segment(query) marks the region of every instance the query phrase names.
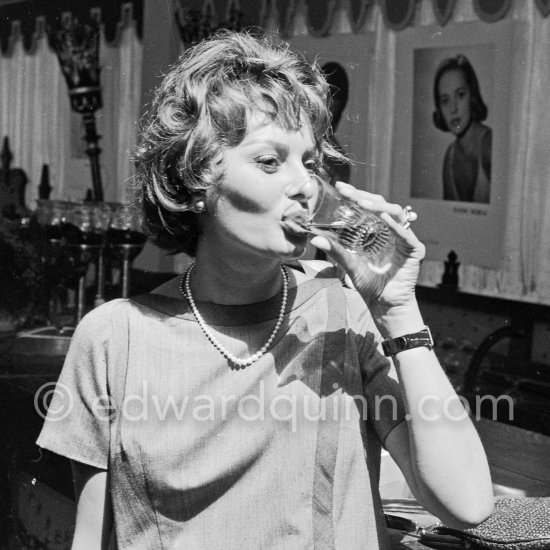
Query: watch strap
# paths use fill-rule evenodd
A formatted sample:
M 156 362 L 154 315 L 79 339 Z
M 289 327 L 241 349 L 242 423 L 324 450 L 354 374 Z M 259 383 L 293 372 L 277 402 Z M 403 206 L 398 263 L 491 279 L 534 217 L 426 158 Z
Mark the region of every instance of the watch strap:
M 429 327 L 425 326 L 421 331 L 382 341 L 382 348 L 386 357 L 393 357 L 399 352 L 419 347 L 425 347 L 432 349 L 434 345 L 433 339 Z

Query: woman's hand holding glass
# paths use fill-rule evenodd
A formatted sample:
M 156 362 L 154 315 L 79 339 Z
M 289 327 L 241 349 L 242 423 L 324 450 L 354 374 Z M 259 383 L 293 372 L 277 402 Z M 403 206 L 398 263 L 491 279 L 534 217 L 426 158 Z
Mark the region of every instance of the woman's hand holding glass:
M 367 303 L 386 309 L 407 306 L 415 302 L 415 287 L 418 277 L 420 264 L 425 254 L 425 248 L 411 230 L 409 222 L 414 220 L 416 216 L 399 205 L 387 202 L 382 196 L 359 190 L 346 183 L 338 182 L 335 187 L 341 197 L 366 212 L 372 213 L 386 224 L 392 236 L 392 241 L 381 256 L 382 261 L 364 254 L 351 251 L 331 232 L 320 229 L 312 229 L 316 234 L 311 243 L 330 254 L 332 258 L 344 268 L 354 286 L 359 292 Z

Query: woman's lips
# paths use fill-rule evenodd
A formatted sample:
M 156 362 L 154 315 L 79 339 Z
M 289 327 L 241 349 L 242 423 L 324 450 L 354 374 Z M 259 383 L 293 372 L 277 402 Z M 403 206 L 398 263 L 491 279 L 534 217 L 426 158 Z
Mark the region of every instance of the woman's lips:
M 284 215 L 281 221 L 281 225 L 285 231 L 300 236 L 305 236 L 309 234 L 308 230 L 304 226 L 309 219 L 309 213 L 306 211 L 296 211 Z

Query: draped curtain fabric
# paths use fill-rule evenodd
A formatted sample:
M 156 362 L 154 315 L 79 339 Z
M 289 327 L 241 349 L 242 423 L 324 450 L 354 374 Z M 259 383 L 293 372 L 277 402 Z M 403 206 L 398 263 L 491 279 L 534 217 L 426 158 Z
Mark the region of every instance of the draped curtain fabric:
M 84 148 L 83 131 L 80 127 L 80 116 L 71 113 L 67 87 L 55 53 L 48 47 L 46 36 L 38 38 L 35 51 L 31 53 L 24 52 L 22 39 L 16 39 L 10 56 L 0 56 L 0 137 L 8 136 L 13 157 L 12 166 L 22 168 L 29 178 L 26 190 L 26 205 L 34 210 L 43 163 L 50 165 L 50 181 L 53 188 L 51 198 L 70 199 L 82 199 L 91 185 L 90 169 L 86 158 L 70 158 L 74 151 Z M 128 195 L 132 170 L 129 154 L 136 142 L 136 122 L 140 112 L 140 94 L 142 47 L 137 37 L 135 27 L 131 25 L 125 28 L 116 47 L 107 45 L 103 32 L 100 53 L 104 108 L 97 112 L 99 132 L 102 136 L 99 144 L 103 151 L 100 160 L 102 166 L 105 200 L 124 200 Z M 78 147 L 71 145 L 70 139 L 79 140 Z
M 104 187 L 107 200 L 125 202 L 133 199 L 132 184 L 133 169 L 132 158 L 137 138 L 137 128 L 141 107 L 141 84 L 142 44 L 137 38 L 134 27 L 125 29 L 117 46 L 108 46 L 104 41 L 101 45 L 102 72 L 101 76 L 103 91 L 104 108 L 99 112 L 98 121 L 99 133 L 103 135 L 100 144 L 103 150 L 101 161 L 104 173 Z
M 212 15 L 210 22 L 214 26 L 225 21 L 233 8 L 238 11 L 240 23 L 244 26 L 264 27 L 271 13 L 277 14 L 277 21 L 272 24 L 284 35 L 290 32 L 292 24 L 292 14 L 296 12 L 304 12 L 307 26 L 311 34 L 321 36 L 327 33 L 333 24 L 337 12 L 341 7 L 347 12 L 353 31 L 359 32 L 375 3 L 383 13 L 385 24 L 394 30 L 402 30 L 413 23 L 419 0 L 174 0 L 178 12 L 192 12 Z M 477 18 L 487 22 L 497 21 L 506 16 L 515 2 L 535 4 L 542 16 L 548 16 L 550 12 L 550 0 L 471 0 Z M 451 20 L 457 0 L 430 0 L 433 6 L 435 18 L 442 27 Z
M 64 179 L 65 166 L 68 144 L 66 132 L 69 127 L 70 111 L 65 82 L 58 66 L 57 58 L 49 49 L 46 38 L 42 37 L 38 42 L 34 55 L 29 55 L 24 51 L 22 40 L 16 40 L 10 57 L 0 56 L 0 136 L 9 138 L 10 148 L 13 154 L 12 166 L 24 169 L 29 179 L 26 189 L 26 203 L 28 207 L 33 208 L 43 164 L 50 164 L 50 180 L 54 186 L 53 196 L 63 197 L 62 183 Z
M 141 39 L 143 27 L 143 0 L 8 0 L 4 0 L 0 5 L 0 48 L 3 54 L 6 54 L 15 35 L 22 34 L 24 48 L 28 51 L 34 48 L 37 33 L 42 35 L 44 27 L 56 26 L 63 13 L 70 12 L 72 16 L 80 20 L 87 19 L 92 12 L 102 23 L 103 33 L 109 44 L 118 41 L 121 28 L 128 24 L 129 19 L 134 19 L 138 36 Z

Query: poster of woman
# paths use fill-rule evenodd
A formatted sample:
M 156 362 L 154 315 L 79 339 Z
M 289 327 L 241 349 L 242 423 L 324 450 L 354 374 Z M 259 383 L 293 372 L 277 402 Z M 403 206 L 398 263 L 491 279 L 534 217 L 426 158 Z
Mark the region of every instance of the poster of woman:
M 495 50 L 490 43 L 468 46 L 445 48 L 419 48 L 414 51 L 413 104 L 411 186 L 411 197 L 465 202 L 490 203 L 490 193 L 492 154 L 491 106 L 489 100 L 493 97 Z
M 492 136 L 490 99 L 493 95 L 493 72 L 495 51 L 491 44 L 480 44 L 475 46 L 456 48 L 419 48 L 414 51 L 413 110 L 413 147 L 411 171 L 411 197 L 481 203 L 489 203 L 492 159 Z
M 450 250 L 456 251 L 463 264 L 495 268 L 500 264 L 503 227 L 505 221 L 509 138 L 510 82 L 512 67 L 513 23 L 507 22 L 487 26 L 473 22 L 441 27 L 416 28 L 399 33 L 397 44 L 396 86 L 392 180 L 394 184 L 392 200 L 408 202 L 421 215 L 415 229 L 427 246 L 427 258 L 443 262 Z
M 492 146 L 492 129 L 484 123 L 488 114 L 488 109 L 482 97 L 477 76 L 473 67 L 465 55 L 459 55 L 445 58 L 438 66 L 434 80 L 434 99 L 435 109 L 433 115 L 434 126 L 443 132 L 449 132 L 455 138 L 446 151 L 443 164 L 443 199 L 469 202 L 488 203 L 490 199 L 491 160 Z

